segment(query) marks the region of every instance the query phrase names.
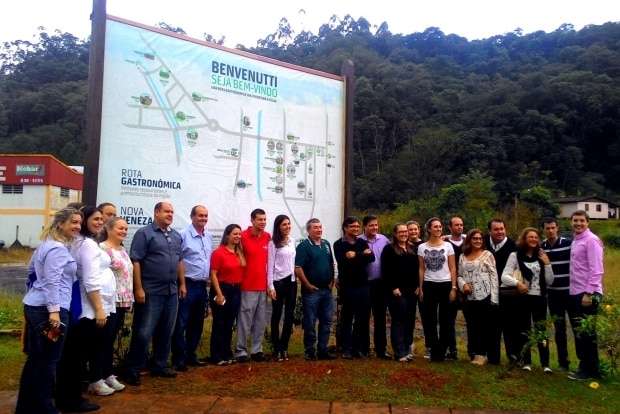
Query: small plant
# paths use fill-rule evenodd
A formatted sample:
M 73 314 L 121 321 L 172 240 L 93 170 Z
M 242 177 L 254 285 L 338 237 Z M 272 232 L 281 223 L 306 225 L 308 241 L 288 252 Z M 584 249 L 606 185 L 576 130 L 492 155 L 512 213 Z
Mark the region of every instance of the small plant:
M 616 376 L 618 373 L 618 362 L 620 347 L 620 305 L 617 300 L 618 296 L 618 291 L 611 294 L 605 295 L 599 305 L 599 310 L 597 314 L 584 317 L 581 321 L 580 327 L 576 330 L 578 334 L 582 332 L 588 333 L 592 333 L 596 332 L 599 350 L 606 356 L 606 360 L 602 359 L 600 365 L 601 373 L 605 376 Z

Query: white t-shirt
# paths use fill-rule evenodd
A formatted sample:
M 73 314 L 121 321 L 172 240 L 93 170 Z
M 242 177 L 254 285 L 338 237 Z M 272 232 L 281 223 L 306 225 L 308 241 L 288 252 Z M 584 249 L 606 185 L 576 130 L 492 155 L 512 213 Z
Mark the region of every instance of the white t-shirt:
M 431 246 L 426 242 L 421 244 L 418 248 L 418 256 L 424 259 L 425 269 L 424 280 L 434 282 L 447 282 L 451 281 L 451 275 L 448 263 L 448 256 L 454 256 L 455 254 L 452 245 L 448 242 L 444 241 L 441 245 L 435 246 Z

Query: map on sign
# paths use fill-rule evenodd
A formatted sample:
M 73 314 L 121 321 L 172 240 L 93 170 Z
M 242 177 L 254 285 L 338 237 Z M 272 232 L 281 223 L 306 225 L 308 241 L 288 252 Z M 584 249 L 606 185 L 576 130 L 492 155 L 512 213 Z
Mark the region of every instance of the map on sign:
M 327 238 L 337 239 L 342 218 L 344 195 L 344 85 L 342 80 L 317 75 L 262 61 L 117 21 L 107 19 L 106 38 L 98 202 L 110 201 L 115 203 L 133 231 L 151 221 L 153 205 L 158 201 L 170 200 L 175 208 L 175 227 L 183 229 L 189 222 L 189 212 L 195 204 L 205 204 L 209 209 L 209 228 L 217 236 L 227 224 L 236 223 L 244 227 L 249 224 L 249 214 L 256 207 L 267 211 L 269 223 L 280 213 L 291 217 L 295 238 L 303 237 L 305 222 L 315 216 L 323 222 Z

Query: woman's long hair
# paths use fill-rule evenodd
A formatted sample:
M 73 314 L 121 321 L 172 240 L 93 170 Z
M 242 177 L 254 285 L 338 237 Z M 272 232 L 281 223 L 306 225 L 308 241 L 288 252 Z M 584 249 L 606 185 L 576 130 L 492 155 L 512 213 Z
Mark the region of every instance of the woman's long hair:
M 60 231 L 60 226 L 70 220 L 75 215 L 79 215 L 83 220 L 83 215 L 78 209 L 67 207 L 57 211 L 54 215 L 53 219 L 42 231 L 40 238 L 43 240 L 50 238 L 63 243 L 67 243 L 71 241 Z
M 540 235 L 539 231 L 535 228 L 531 227 L 526 227 L 520 234 L 517 241 L 517 249 L 522 252 L 526 253 L 529 247 L 527 245 L 527 235 L 531 232 L 535 232 L 538 236 L 540 241 Z M 540 249 L 540 245 L 534 249 L 534 256 L 538 258 L 538 253 Z
M 471 243 L 472 239 L 471 239 L 474 235 L 479 234 L 482 238 L 482 244 L 481 249 L 484 250 L 485 248 L 485 244 L 483 234 L 481 230 L 476 228 L 470 230 L 467 234 L 462 246 L 462 252 L 465 256 L 469 255 L 472 251 L 473 247 Z
M 284 237 L 280 229 L 280 225 L 287 219 L 290 223 L 290 218 L 286 215 L 281 214 L 277 216 L 274 221 L 272 236 L 272 240 L 276 248 L 280 248 L 284 246 L 283 241 L 284 243 Z
M 238 224 L 230 224 L 226 226 L 226 227 L 223 233 L 222 238 L 220 244 L 222 246 L 227 246 L 229 242 L 230 234 L 236 229 L 242 230 Z M 239 259 L 241 266 L 246 266 L 246 261 L 245 257 L 241 243 L 234 246 L 235 254 Z
M 404 226 L 406 230 L 408 226 L 404 223 L 400 222 L 395 224 L 393 228 L 392 235 L 392 247 L 397 255 L 410 254 L 415 253 L 412 245 L 407 242 L 404 250 L 399 246 L 397 236 L 397 232 L 399 227 Z

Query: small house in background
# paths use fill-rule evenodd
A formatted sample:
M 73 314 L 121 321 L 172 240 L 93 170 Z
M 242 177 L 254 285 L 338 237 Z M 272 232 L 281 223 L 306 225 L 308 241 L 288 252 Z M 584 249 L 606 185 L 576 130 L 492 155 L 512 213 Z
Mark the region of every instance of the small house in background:
M 592 219 L 619 219 L 620 206 L 611 201 L 595 195 L 593 196 L 565 197 L 553 200 L 560 208 L 560 217 L 565 218 L 569 218 L 574 211 L 579 210 L 585 210 Z
M 44 226 L 48 224 L 56 211 L 65 207 L 68 203 L 80 201 L 82 196 L 83 174 L 66 165 L 52 155 L 32 154 L 0 154 L 0 184 L 1 188 L 0 199 L 0 240 L 4 241 L 6 246 L 17 245 L 36 247 L 40 243 L 39 236 Z

